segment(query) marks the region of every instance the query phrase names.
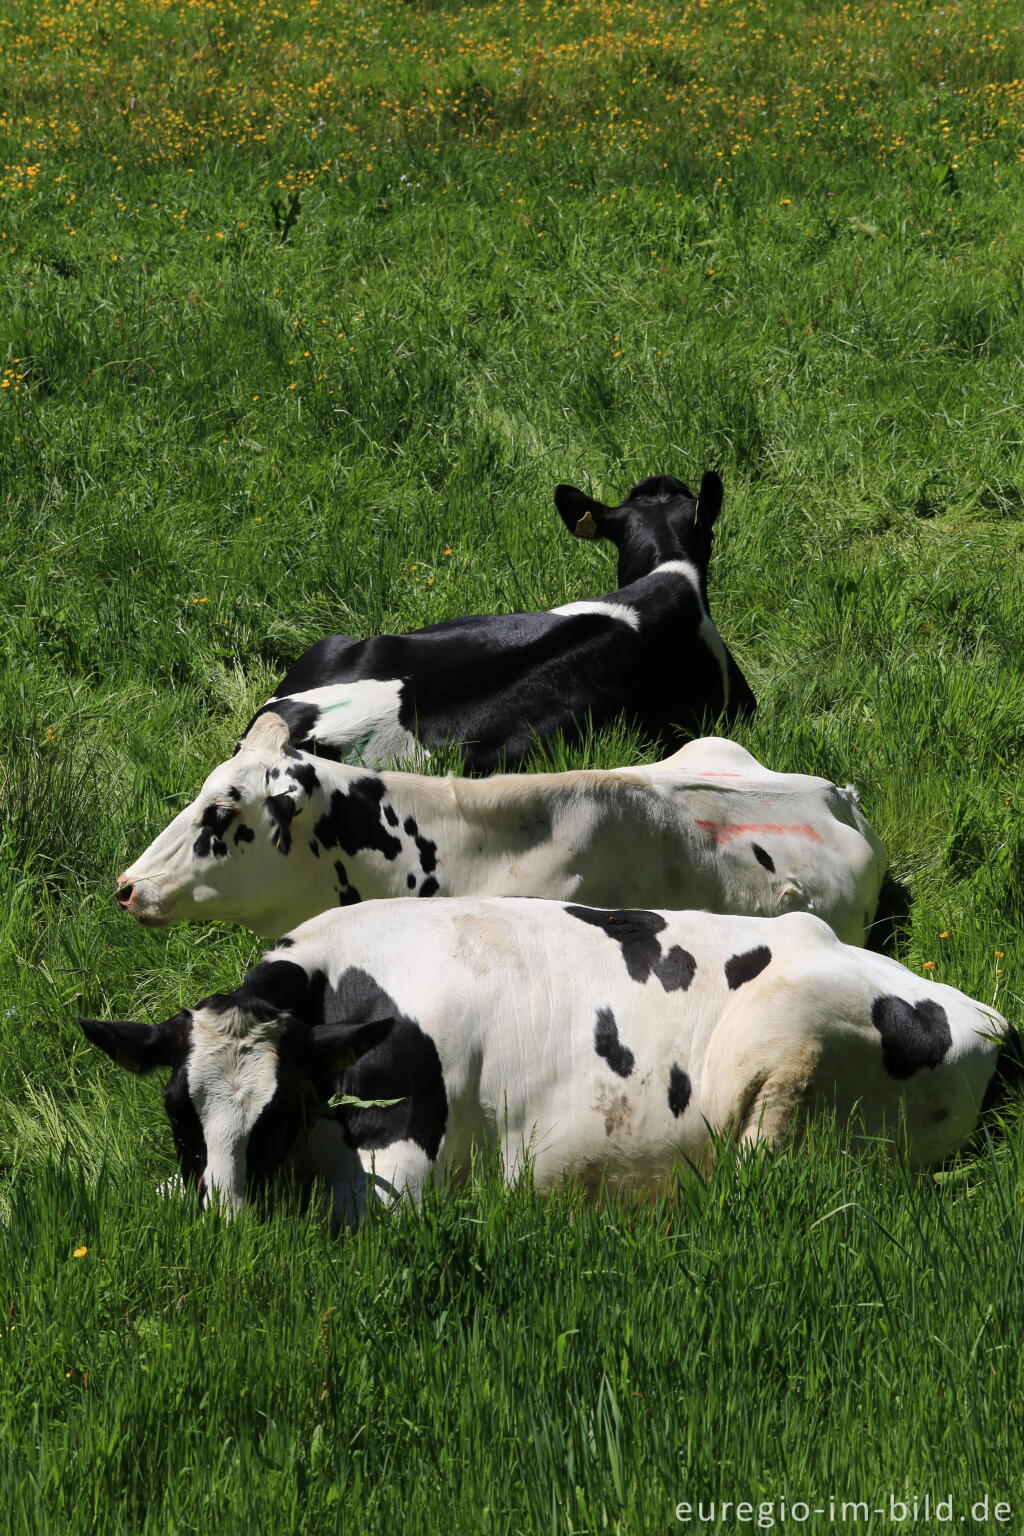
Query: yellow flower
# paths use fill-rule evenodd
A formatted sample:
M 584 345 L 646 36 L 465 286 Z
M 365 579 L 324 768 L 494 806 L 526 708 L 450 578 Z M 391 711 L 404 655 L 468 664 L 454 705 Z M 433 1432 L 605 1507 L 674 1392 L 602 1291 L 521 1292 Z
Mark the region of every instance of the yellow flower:
M 939 937 L 941 939 L 946 939 L 949 935 L 948 929 L 940 932 Z
M 930 970 L 934 968 L 934 962 L 930 960 L 923 962 L 923 969 Z
M 79 1258 L 84 1257 L 87 1253 L 89 1249 L 85 1246 L 80 1246 L 74 1250 L 73 1255 L 74 1258 Z

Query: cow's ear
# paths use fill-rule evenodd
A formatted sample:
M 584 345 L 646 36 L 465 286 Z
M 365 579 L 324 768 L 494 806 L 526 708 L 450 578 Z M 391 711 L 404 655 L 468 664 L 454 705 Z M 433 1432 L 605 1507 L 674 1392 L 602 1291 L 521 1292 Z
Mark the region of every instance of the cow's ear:
M 708 471 L 703 475 L 697 500 L 694 519 L 695 525 L 709 528 L 713 526 L 718 517 L 722 507 L 724 490 L 720 477 L 714 471 Z
M 265 711 L 257 716 L 246 735 L 239 744 L 239 750 L 260 750 L 283 754 L 290 742 L 290 728 L 281 715 L 273 711 Z
M 78 1022 L 89 1041 L 100 1048 L 120 1066 L 135 1074 L 144 1075 L 161 1066 L 170 1067 L 178 1065 L 184 1053 L 184 1041 L 180 1018 L 170 1020 L 154 1028 L 136 1021 L 103 1021 L 80 1018 Z
M 359 1058 L 386 1039 L 396 1021 L 388 1017 L 368 1022 L 325 1024 L 313 1029 L 310 1038 L 311 1048 L 320 1065 L 332 1072 L 339 1072 L 355 1064 Z
M 577 537 L 595 539 L 607 536 L 605 521 L 610 510 L 606 505 L 596 500 L 577 488 L 563 484 L 555 486 L 554 499 L 556 508 L 569 531 Z

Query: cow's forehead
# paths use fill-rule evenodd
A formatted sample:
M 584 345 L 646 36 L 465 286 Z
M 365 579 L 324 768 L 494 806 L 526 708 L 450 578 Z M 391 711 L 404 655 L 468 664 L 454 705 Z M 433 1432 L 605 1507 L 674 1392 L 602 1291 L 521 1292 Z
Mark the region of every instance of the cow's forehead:
M 255 1019 L 244 1007 L 208 1005 L 194 1010 L 187 1073 L 190 1093 L 196 1106 L 230 1098 L 237 1101 L 248 1129 L 273 1094 L 278 1074 L 278 1048 L 284 1029 L 283 1021 L 277 1017 Z
M 285 1030 L 285 1020 L 281 1015 L 261 1010 L 257 1015 L 241 1004 L 226 998 L 209 1000 L 192 1010 L 191 1054 L 200 1049 L 207 1051 L 248 1051 L 264 1045 L 277 1046 Z
M 667 510 L 685 509 L 691 513 L 697 499 L 689 486 L 671 477 L 656 477 L 633 488 L 626 500 L 620 504 L 620 510 L 663 517 Z

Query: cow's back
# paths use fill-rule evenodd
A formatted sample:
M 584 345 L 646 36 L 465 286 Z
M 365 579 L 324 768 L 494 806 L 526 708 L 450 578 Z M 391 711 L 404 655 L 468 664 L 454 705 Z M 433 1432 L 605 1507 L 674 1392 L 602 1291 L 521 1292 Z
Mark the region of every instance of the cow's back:
M 753 696 L 703 606 L 697 576 L 687 562 L 678 562 L 614 592 L 561 609 L 453 619 L 404 635 L 381 635 L 354 642 L 341 635 L 316 643 L 292 666 L 267 705 L 288 721 L 294 745 L 373 767 L 417 755 L 418 749 L 461 744 L 467 769 L 478 774 L 516 766 L 542 741 L 561 734 L 571 741 L 622 716 L 664 746 L 680 742 L 717 716 L 730 720 L 753 709 Z
M 892 960 L 842 944 L 825 924 L 803 912 L 775 920 L 642 910 L 607 910 L 522 899 L 453 899 L 437 904 L 381 903 L 315 918 L 292 936 L 306 958 L 327 971 L 327 1017 L 395 1017 L 401 1025 L 398 1048 L 434 1072 L 437 1122 L 453 1127 L 451 1142 L 438 1138 L 438 1167 L 462 1166 L 472 1141 L 501 1145 L 511 1160 L 529 1155 L 541 1185 L 570 1172 L 655 1185 L 679 1159 L 706 1160 L 709 1126 L 753 1139 L 782 1135 L 797 1115 L 822 1105 L 888 1136 L 904 1120 L 914 1162 L 927 1164 L 946 1154 L 972 1128 L 992 1073 L 1005 1020 L 958 992 L 916 975 Z M 346 1075 L 347 1093 L 381 1093 L 390 1080 L 380 1065 L 397 1046 L 392 1039 Z
M 887 863 L 884 845 L 860 811 L 855 792 L 816 776 L 776 773 L 765 768 L 743 748 L 723 738 L 705 738 L 688 744 L 666 760 L 630 772 L 643 778 L 673 815 L 677 845 L 689 851 L 689 868 L 678 873 L 698 893 L 687 898 L 712 910 L 768 917 L 807 910 L 825 919 L 845 942 L 862 946 L 873 919 Z M 667 905 L 681 905 L 682 890 L 663 893 Z M 714 892 L 707 900 L 700 892 Z

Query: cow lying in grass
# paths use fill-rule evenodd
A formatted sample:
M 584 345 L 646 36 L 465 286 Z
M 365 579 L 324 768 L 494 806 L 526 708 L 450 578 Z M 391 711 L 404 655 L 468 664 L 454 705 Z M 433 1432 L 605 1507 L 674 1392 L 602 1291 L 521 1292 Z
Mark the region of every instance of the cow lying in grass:
M 995 1086 L 1005 1020 L 954 989 L 923 978 L 882 956 L 842 945 L 825 923 L 805 913 L 766 919 L 589 907 L 518 899 L 455 899 L 436 903 L 386 902 L 322 914 L 276 945 L 233 993 L 212 997 L 157 1026 L 81 1021 L 87 1037 L 130 1071 L 171 1070 L 164 1097 L 184 1178 L 233 1211 L 283 1168 L 328 1182 L 337 1216 L 356 1221 L 370 1195 L 418 1197 L 428 1177 L 465 1174 L 474 1148 L 499 1147 L 508 1179 L 528 1160 L 540 1189 L 570 1174 L 585 1182 L 656 1189 L 683 1160 L 702 1168 L 712 1159 L 714 1134 L 773 1145 L 815 1111 L 828 1107 L 872 1136 L 903 1138 L 913 1165 L 938 1163 L 970 1133 Z M 330 1107 L 339 1092 L 360 1103 Z
M 813 910 L 845 940 L 862 945 L 873 917 L 887 860 L 881 843 L 857 807 L 855 794 L 820 778 L 770 772 L 736 744 L 714 737 L 689 744 L 662 763 L 629 769 L 501 776 L 488 780 L 369 772 L 289 749 L 287 724 L 267 713 L 258 719 L 237 755 L 213 771 L 194 803 L 181 812 L 119 879 L 118 900 L 147 926 L 189 918 L 235 921 L 271 938 L 327 908 L 387 896 L 518 895 L 571 899 L 602 906 L 648 905 L 772 916 L 791 910 Z
M 409 634 L 356 640 L 336 635 L 314 644 L 291 668 L 266 706 L 287 721 L 292 744 L 373 767 L 421 760 L 430 746 L 460 742 L 472 773 L 515 767 L 539 741 L 562 733 L 568 740 L 623 715 L 664 746 L 677 745 L 717 716 L 729 722 L 754 709 L 754 697 L 709 616 L 706 573 L 723 491 L 717 475 L 705 474 L 698 497 L 672 477 L 654 477 L 633 488 L 624 504 L 612 509 L 569 486 L 556 487 L 555 504 L 570 530 L 581 537 L 610 539 L 619 552 L 619 589 L 594 600 L 570 603 L 544 612 L 467 617 L 439 623 Z

